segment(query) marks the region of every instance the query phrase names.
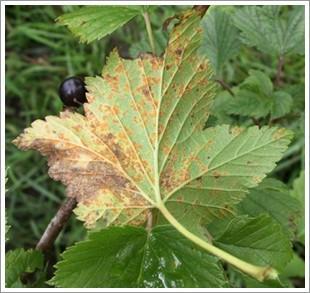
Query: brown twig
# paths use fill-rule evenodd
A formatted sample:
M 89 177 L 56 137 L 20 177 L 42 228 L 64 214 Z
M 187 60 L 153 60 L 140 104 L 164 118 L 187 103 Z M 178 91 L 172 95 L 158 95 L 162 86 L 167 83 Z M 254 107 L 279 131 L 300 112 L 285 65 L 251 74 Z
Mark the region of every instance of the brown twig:
M 254 125 L 257 125 L 260 129 L 260 124 L 259 120 L 254 117 L 251 117 L 251 119 Z
M 278 60 L 276 76 L 275 83 L 275 85 L 279 87 L 280 86 L 281 86 L 284 73 L 283 72 L 284 62 L 285 64 L 284 56 L 282 55 L 280 55 Z
M 233 97 L 234 95 L 234 94 L 229 85 L 222 80 L 220 79 L 216 79 L 215 81 L 217 82 L 221 85 L 223 89 L 228 91 Z
M 41 251 L 45 253 L 47 253 L 53 245 L 57 237 L 64 226 L 68 221 L 72 212 L 72 211 L 75 207 L 77 203 L 75 198 L 68 198 L 60 207 L 56 214 L 50 222 L 47 227 L 36 246 L 36 249 Z

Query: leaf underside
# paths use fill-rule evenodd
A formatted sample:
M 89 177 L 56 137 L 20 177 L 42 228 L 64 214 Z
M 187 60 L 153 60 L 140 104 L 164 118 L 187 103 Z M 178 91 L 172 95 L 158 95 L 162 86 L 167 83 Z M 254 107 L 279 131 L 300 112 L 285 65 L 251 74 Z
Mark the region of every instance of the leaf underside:
M 208 60 L 199 54 L 202 31 L 200 24 L 201 15 L 197 9 L 185 12 L 171 34 L 168 46 L 162 58 L 147 54 L 133 60 L 126 60 L 120 57 L 116 51 L 112 52 L 100 76 L 86 79 L 88 94 L 88 103 L 84 104 L 85 115 L 67 111 L 60 113 L 60 117 L 47 116 L 45 120 L 37 120 L 20 136 L 15 140 L 15 144 L 23 149 L 36 149 L 48 157 L 49 175 L 67 186 L 67 196 L 77 198 L 78 206 L 75 211 L 79 219 L 83 220 L 88 228 L 105 227 L 111 224 L 118 225 L 141 225 L 146 219 L 147 210 L 163 202 L 177 219 L 187 227 L 196 226 L 234 213 L 233 206 L 243 198 L 249 188 L 256 186 L 275 165 L 289 142 L 291 134 L 283 129 L 254 127 L 247 129 L 232 127 L 225 125 L 203 130 L 206 121 L 209 116 L 216 88 Z

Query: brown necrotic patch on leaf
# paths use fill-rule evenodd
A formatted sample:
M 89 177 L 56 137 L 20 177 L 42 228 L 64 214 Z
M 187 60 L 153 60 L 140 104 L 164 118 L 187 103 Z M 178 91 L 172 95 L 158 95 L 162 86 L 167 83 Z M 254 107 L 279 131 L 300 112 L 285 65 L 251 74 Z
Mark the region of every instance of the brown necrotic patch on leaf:
M 61 113 L 60 118 L 54 117 L 48 117 L 46 121 L 39 120 L 33 123 L 31 128 L 25 130 L 24 134 L 14 141 L 18 146 L 24 149 L 28 149 L 32 148 L 37 150 L 48 157 L 49 173 L 50 177 L 61 182 L 66 186 L 68 196 L 76 198 L 79 203 L 88 206 L 93 206 L 97 203 L 96 199 L 99 193 L 102 195 L 102 201 L 108 200 L 101 193 L 102 190 L 109 191 L 114 194 L 114 201 L 115 207 L 109 207 L 109 209 L 117 209 L 120 214 L 117 218 L 121 219 L 121 214 L 132 206 L 138 207 L 140 209 L 144 209 L 150 205 L 143 197 L 135 185 L 128 179 L 126 175 L 120 167 L 119 162 L 123 157 L 117 143 L 112 134 L 108 134 L 104 137 L 99 137 L 93 131 L 93 126 L 81 115 L 67 112 Z M 88 223 L 97 218 L 96 214 L 98 210 L 85 214 L 85 221 Z M 129 199 L 126 202 L 124 194 L 125 190 Z M 113 202 L 106 202 L 107 207 Z M 141 212 L 139 218 L 143 217 Z

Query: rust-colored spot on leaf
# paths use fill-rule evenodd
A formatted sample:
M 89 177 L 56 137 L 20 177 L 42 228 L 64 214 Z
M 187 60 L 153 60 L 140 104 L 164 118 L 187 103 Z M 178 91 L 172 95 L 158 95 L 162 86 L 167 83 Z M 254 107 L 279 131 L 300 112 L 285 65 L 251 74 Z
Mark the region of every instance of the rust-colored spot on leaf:
M 215 179 L 217 179 L 221 177 L 221 173 L 217 171 L 213 171 L 212 173 L 212 177 L 213 175 Z
M 179 48 L 175 50 L 175 54 L 179 56 L 183 55 L 182 54 L 183 50 L 182 48 Z
M 281 138 L 287 134 L 287 133 L 286 129 L 282 128 L 277 129 L 273 134 L 272 137 L 274 140 L 277 140 Z

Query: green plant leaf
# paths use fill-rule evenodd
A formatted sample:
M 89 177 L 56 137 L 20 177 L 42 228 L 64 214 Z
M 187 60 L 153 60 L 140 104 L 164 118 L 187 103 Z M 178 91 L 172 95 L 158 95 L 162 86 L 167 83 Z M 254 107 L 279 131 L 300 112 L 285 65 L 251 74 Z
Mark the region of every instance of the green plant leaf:
M 294 252 L 293 257 L 286 267 L 285 268 L 285 269 L 281 275 L 283 277 L 289 278 L 292 277 L 298 277 L 302 278 L 305 277 L 305 262 L 298 254 Z
M 159 226 L 148 232 L 142 228 L 126 227 L 115 227 L 106 229 L 100 232 L 91 233 L 88 240 L 78 243 L 74 246 L 67 249 L 63 255 L 63 260 L 57 263 L 55 277 L 49 282 L 59 287 L 78 287 L 83 288 L 90 287 L 94 288 L 113 287 L 138 287 L 155 288 L 166 287 L 170 288 L 185 287 L 226 287 L 227 283 L 219 261 L 202 250 L 185 238 L 171 226 Z
M 273 91 L 273 85 L 269 77 L 265 74 L 259 71 L 254 70 L 250 70 L 249 75 L 241 84 L 240 86 L 233 89 L 235 96 L 228 99 L 227 103 L 224 107 L 227 113 L 258 118 L 266 117 L 270 113 L 272 120 L 283 116 L 290 112 L 293 104 L 293 100 L 289 93 L 281 91 Z
M 292 257 L 292 251 L 289 239 L 280 225 L 267 215 L 262 215 L 252 218 L 245 216 L 237 217 L 232 220 L 227 227 L 224 233 L 214 240 L 217 246 L 222 248 L 231 253 L 257 265 L 274 267 L 277 269 L 282 270 Z
M 290 112 L 293 105 L 293 100 L 290 94 L 287 93 L 283 91 L 275 91 L 273 95 L 273 103 L 271 111 L 271 118 L 274 119 L 281 117 L 289 113 Z
M 246 45 L 253 46 L 265 53 L 278 56 L 293 53 L 304 54 L 304 6 L 292 6 L 286 18 L 281 11 L 281 6 L 252 6 L 245 6 L 236 11 L 233 18 L 235 24 L 241 31 L 242 40 Z
M 220 6 L 212 6 L 208 11 L 204 18 L 202 22 L 202 26 L 204 31 L 203 38 L 202 47 L 202 51 L 210 60 L 213 66 L 217 76 L 221 76 L 221 70 L 224 64 L 237 54 L 240 48 L 239 33 L 238 29 L 233 25 L 232 21 L 231 14 L 225 10 Z
M 83 42 L 89 43 L 95 40 L 98 40 L 110 34 L 120 27 L 125 24 L 133 18 L 142 13 L 137 7 L 133 6 L 87 6 L 79 9 L 75 11 L 65 14 L 57 18 L 57 21 L 61 24 L 67 26 L 74 35 L 80 38 L 80 41 Z
M 6 271 L 5 275 L 6 279 L 5 278 L 6 287 L 13 288 L 18 287 L 24 287 L 20 279 L 22 273 L 28 272 L 33 272 L 37 269 L 42 269 L 43 265 L 43 256 L 41 252 L 34 250 L 28 250 L 26 251 L 23 249 L 10 250 L 6 255 L 5 266 L 5 271 Z
M 193 186 L 205 193 L 203 199 L 207 205 L 207 212 L 211 215 L 214 207 L 208 205 L 214 201 L 220 205 L 220 214 L 241 199 L 247 188 L 256 186 L 274 167 L 289 143 L 292 136 L 291 132 L 284 129 L 262 127 L 242 128 L 219 126 L 204 130 L 205 122 L 209 115 L 216 89 L 208 59 L 200 55 L 199 51 L 202 35 L 200 20 L 205 10 L 199 7 L 179 15 L 179 22 L 173 29 L 164 56 L 160 57 L 147 54 L 133 60 L 124 60 L 114 50 L 110 55 L 101 76 L 86 79 L 88 103 L 84 104 L 84 115 L 68 111 L 60 112 L 60 117 L 48 116 L 44 120 L 37 120 L 13 142 L 22 149 L 36 149 L 49 158 L 49 176 L 67 185 L 67 196 L 77 198 L 78 206 L 75 212 L 88 228 L 101 228 L 110 225 L 141 225 L 145 223 L 149 208 L 157 208 L 171 224 L 192 241 L 246 271 L 260 280 L 275 276 L 274 271 L 264 268 L 257 268 L 236 259 L 215 248 L 199 235 L 194 235 L 200 227 L 191 227 L 167 208 L 167 202 L 179 197 L 174 194 L 180 193 L 184 205 L 188 205 L 187 198 L 191 206 L 199 206 L 195 195 L 186 195 Z M 238 196 L 222 208 L 223 200 L 227 198 L 231 188 L 235 189 Z M 195 210 L 191 208 L 190 211 L 197 224 L 198 217 L 194 216 Z
M 240 287 L 251 288 L 288 288 L 292 287 L 289 281 L 285 278 L 279 277 L 278 279 L 274 280 L 267 280 L 263 282 L 260 282 L 254 279 L 231 268 L 230 269 L 234 271 L 235 277 L 242 283 L 236 288 Z
M 300 176 L 296 179 L 295 180 L 293 184 L 293 188 L 291 191 L 292 196 L 294 197 L 300 202 L 301 206 L 301 218 L 299 219 L 297 231 L 297 237 L 300 242 L 305 243 L 305 173 L 303 170 L 300 174 Z
M 267 213 L 276 221 L 283 226 L 283 230 L 288 233 L 292 237 L 295 233 L 297 224 L 302 214 L 300 205 L 298 201 L 290 195 L 289 190 L 286 185 L 281 182 L 277 180 L 268 178 L 263 181 L 259 186 L 251 190 L 247 197 L 237 206 L 240 213 L 249 215 L 250 216 L 257 216 L 263 213 Z

